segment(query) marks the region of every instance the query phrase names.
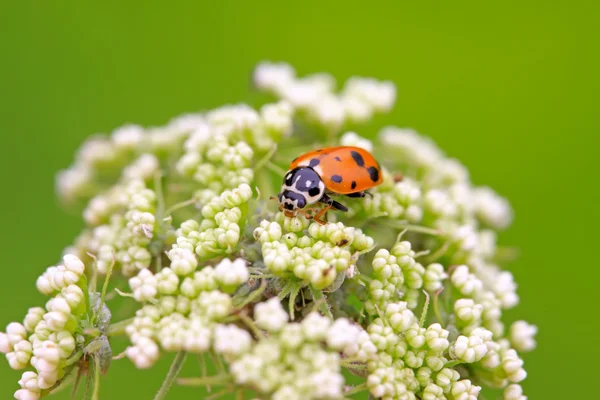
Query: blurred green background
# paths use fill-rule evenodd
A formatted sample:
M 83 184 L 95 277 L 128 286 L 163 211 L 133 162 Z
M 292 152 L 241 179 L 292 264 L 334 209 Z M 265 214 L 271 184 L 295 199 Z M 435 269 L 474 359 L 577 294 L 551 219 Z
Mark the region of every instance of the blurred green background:
M 44 301 L 35 289 L 35 278 L 49 265 L 54 263 L 82 226 L 79 218 L 60 209 L 54 198 L 54 174 L 69 164 L 78 145 L 91 133 L 107 132 L 124 123 L 161 124 L 177 114 L 251 99 L 249 83 L 252 67 L 262 59 L 288 61 L 302 74 L 326 71 L 343 80 L 354 74 L 393 80 L 398 86 L 398 104 L 393 113 L 377 122 L 412 127 L 434 138 L 442 148 L 468 165 L 475 184 L 488 184 L 510 199 L 517 215 L 513 228 L 501 236 L 502 243 L 520 247 L 521 258 L 510 266 L 518 282 L 521 305 L 507 314 L 509 319 L 524 318 L 540 326 L 538 350 L 524 357 L 529 376 L 523 385 L 530 399 L 589 399 L 588 388 L 594 392 L 599 350 L 590 331 L 597 323 L 597 231 L 599 212 L 598 168 L 599 101 L 598 2 L 571 1 L 438 2 L 288 1 L 239 2 L 223 1 L 12 1 L 0 5 L 0 122 L 1 224 L 2 277 L 0 281 L 0 327 L 23 317 L 28 307 Z M 164 358 L 152 371 L 136 371 L 127 360 L 116 361 L 102 385 L 102 399 L 152 398 L 171 362 Z M 11 398 L 20 374 L 0 361 L 0 398 Z M 194 390 L 175 387 L 168 398 L 200 398 Z M 371 134 L 374 126 L 359 132 Z

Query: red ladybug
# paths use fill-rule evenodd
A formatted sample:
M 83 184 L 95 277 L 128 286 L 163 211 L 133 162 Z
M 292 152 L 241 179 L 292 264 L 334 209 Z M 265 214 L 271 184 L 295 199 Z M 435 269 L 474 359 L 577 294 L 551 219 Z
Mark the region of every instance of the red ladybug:
M 340 146 L 315 150 L 302 155 L 293 160 L 284 178 L 281 191 L 278 195 L 280 209 L 288 217 L 292 217 L 300 213 L 309 218 L 313 218 L 304 208 L 308 205 L 318 203 L 325 204 L 314 216 L 315 221 L 322 225 L 327 224 L 321 218 L 330 208 L 344 212 L 348 211 L 347 207 L 331 198 L 330 195 L 345 195 L 349 197 L 361 198 L 368 194 L 367 190 L 381 184 L 383 179 L 379 164 L 369 152 L 362 148 L 347 146 Z

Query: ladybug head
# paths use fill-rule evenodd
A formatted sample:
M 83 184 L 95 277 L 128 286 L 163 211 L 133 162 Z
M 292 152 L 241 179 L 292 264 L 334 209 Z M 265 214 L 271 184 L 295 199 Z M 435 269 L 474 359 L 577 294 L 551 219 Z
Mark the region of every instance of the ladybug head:
M 312 168 L 306 167 L 299 167 L 287 172 L 284 178 L 281 191 L 278 196 L 279 201 L 286 216 L 291 217 L 296 215 L 297 210 L 302 209 L 307 205 L 316 203 L 321 199 L 325 191 L 325 186 L 318 174 Z

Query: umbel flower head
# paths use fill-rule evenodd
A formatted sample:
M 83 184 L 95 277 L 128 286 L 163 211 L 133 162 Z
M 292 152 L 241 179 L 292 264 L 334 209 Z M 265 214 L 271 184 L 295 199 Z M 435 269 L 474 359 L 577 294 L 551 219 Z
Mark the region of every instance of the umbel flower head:
M 490 388 L 503 389 L 504 399 L 526 399 L 520 384 L 527 376 L 521 354 L 534 349 L 537 327 L 521 319 L 507 326 L 502 311 L 518 304 L 517 286 L 510 272 L 502 268 L 496 232 L 509 227 L 514 216 L 508 202 L 490 188 L 473 186 L 467 169 L 457 160 L 446 156 L 433 141 L 408 128 L 384 127 L 375 138 L 360 136 L 366 123 L 393 108 L 396 96 L 394 83 L 353 76 L 337 90 L 333 76 L 323 73 L 299 77 L 287 63 L 259 63 L 253 75 L 255 87 L 273 97 L 272 102 L 255 109 L 243 103 L 180 116 L 157 128 L 127 124 L 106 135 L 93 136 L 82 145 L 72 165 L 57 177 L 58 196 L 67 207 L 80 208 L 86 227 L 66 249 L 62 262 L 44 271 L 36 282 L 37 290 L 50 298 L 45 305 L 23 305 L 24 321 L 9 323 L 0 335 L 0 349 L 13 369 L 24 370 L 13 395 L 18 399 L 37 399 L 74 380 L 77 389 L 98 399 L 102 373 L 109 373 L 112 358 L 140 369 L 152 368 L 160 357 L 174 357 L 173 364 L 155 398 L 164 399 L 171 384 L 223 388 L 218 393 L 253 391 L 260 399 L 342 399 L 364 391 L 378 399 L 473 400 Z M 289 163 L 303 152 L 336 145 L 361 147 L 378 159 L 383 182 L 363 198 L 347 199 L 348 212 L 329 212 L 324 225 L 310 220 L 310 214 L 284 215 L 268 197 L 277 194 Z M 211 359 L 217 372 L 208 376 L 205 364 L 197 376 L 177 377 L 188 353 L 200 360 Z M 351 387 L 345 381 L 345 369 L 363 381 Z M 120 348 L 115 336 L 126 336 L 129 344 Z M 112 315 L 128 313 L 122 321 L 113 321 Z M 89 384 L 77 386 L 83 376 Z

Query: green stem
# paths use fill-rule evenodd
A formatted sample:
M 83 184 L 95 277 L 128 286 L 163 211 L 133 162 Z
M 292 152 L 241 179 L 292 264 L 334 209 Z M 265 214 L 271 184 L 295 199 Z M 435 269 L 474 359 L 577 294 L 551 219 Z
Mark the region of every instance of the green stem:
M 383 223 L 393 228 L 416 232 L 435 236 L 439 236 L 441 233 L 439 230 L 419 225 L 400 223 L 396 223 L 392 220 L 382 220 Z
M 99 398 L 100 382 L 100 359 L 97 355 L 93 357 L 94 361 L 94 386 L 92 396 L 92 400 L 98 400 Z
M 125 334 L 125 330 L 127 326 L 131 324 L 134 320 L 134 316 L 133 318 L 126 319 L 110 325 L 107 330 L 106 335 L 107 337 L 121 336 Z
M 463 363 L 463 361 L 457 360 L 453 360 L 451 361 L 450 361 L 445 364 L 444 363 L 444 368 L 451 368 L 457 365 L 459 365 Z
M 444 255 L 447 251 L 449 248 L 451 243 L 450 241 L 446 241 L 442 246 L 433 253 L 427 257 L 426 256 L 425 262 L 429 264 L 434 262 Z
M 100 301 L 97 308 L 95 309 L 92 321 L 93 321 L 94 325 L 97 319 L 98 313 L 100 313 L 105 302 L 105 299 L 106 293 L 111 275 L 116 262 L 116 261 L 113 253 L 113 260 L 110 265 L 107 271 L 107 273 L 104 282 L 101 294 Z
M 424 306 L 423 307 L 422 314 L 420 318 L 419 325 L 422 328 L 424 325 L 426 321 L 427 315 L 430 299 L 430 295 L 424 290 L 423 291 L 426 297 Z
M 200 353 L 197 357 L 197 359 L 201 369 L 201 377 L 207 377 L 207 367 L 204 353 Z M 206 388 L 209 393 L 211 390 L 211 386 L 206 384 Z
M 68 359 L 64 361 L 63 368 L 67 367 L 75 363 L 80 359 L 83 354 L 83 350 L 79 350 L 76 352 L 68 358 Z
M 278 166 L 270 161 L 267 161 L 266 164 L 267 168 L 268 168 L 272 171 L 281 176 L 284 176 L 286 172 L 284 169 Z
M 254 321 L 245 314 L 241 313 L 240 312 L 239 316 L 243 323 L 247 325 L 254 334 L 257 339 L 263 339 L 265 336 L 263 332 L 255 325 Z
M 250 293 L 240 304 L 236 305 L 236 308 L 241 309 L 243 308 L 247 305 L 255 301 L 260 299 L 260 298 L 264 292 L 267 286 L 267 281 L 263 280 L 260 285 L 259 288 Z
M 367 383 L 365 382 L 361 384 L 357 386 L 356 386 L 349 390 L 344 393 L 347 396 L 349 396 L 368 390 Z
M 202 377 L 186 378 L 180 378 L 176 380 L 179 385 L 190 386 L 200 386 L 219 385 L 223 385 L 231 382 L 232 378 L 229 374 L 218 374 L 220 375 Z
M 276 144 L 272 146 L 273 147 L 269 150 L 270 151 L 264 155 L 255 165 L 253 169 L 255 170 L 253 171 L 258 171 L 263 167 L 265 166 L 267 162 L 269 162 L 271 158 L 275 153 L 277 149 L 277 145 Z
M 442 319 L 441 314 L 439 308 L 439 296 L 444 289 L 443 287 L 437 291 L 434 296 L 433 302 L 434 312 L 438 321 L 440 324 L 445 325 Z
M 324 296 L 321 290 L 314 289 L 312 285 L 309 285 L 309 288 L 315 302 L 318 306 L 321 312 L 326 316 L 333 320 L 333 316 L 331 312 Z
M 181 369 L 186 358 L 187 353 L 182 351 L 177 353 L 171 365 L 168 373 L 161 387 L 154 398 L 154 400 L 161 400 L 165 398 L 170 388 L 175 380 Z
M 197 200 L 194 196 L 194 198 L 181 202 L 175 204 L 166 210 L 165 214 L 165 218 L 167 218 L 175 211 L 182 208 L 195 204 Z

